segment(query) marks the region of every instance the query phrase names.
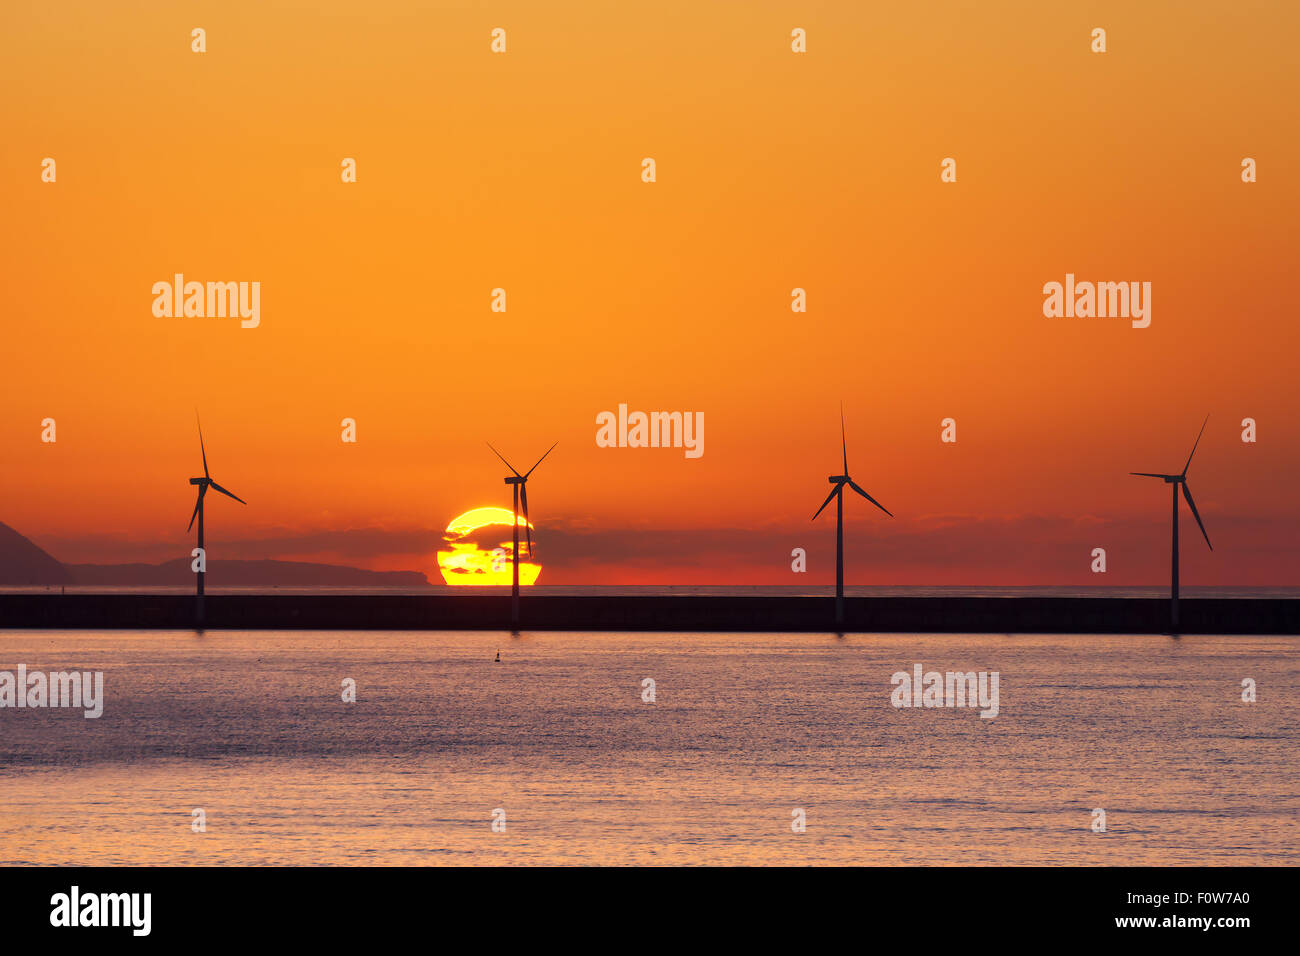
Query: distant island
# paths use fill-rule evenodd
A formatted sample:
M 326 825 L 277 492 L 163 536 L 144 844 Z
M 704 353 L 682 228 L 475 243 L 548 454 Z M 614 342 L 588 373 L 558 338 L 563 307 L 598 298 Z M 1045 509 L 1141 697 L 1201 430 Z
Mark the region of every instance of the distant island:
M 0 586 L 94 586 L 117 587 L 193 586 L 194 577 L 188 558 L 180 558 L 158 564 L 138 563 L 112 564 L 64 564 L 4 522 L 0 522 Z M 210 563 L 207 574 L 209 586 L 256 587 L 415 587 L 430 586 L 426 574 L 415 571 L 377 571 L 338 565 L 265 559 L 253 560 L 234 559 Z

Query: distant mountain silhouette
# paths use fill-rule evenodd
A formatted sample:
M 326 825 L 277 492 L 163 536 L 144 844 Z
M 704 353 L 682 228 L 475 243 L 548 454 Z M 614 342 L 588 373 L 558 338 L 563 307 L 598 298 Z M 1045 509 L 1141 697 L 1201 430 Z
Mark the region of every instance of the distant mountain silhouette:
M 64 585 L 74 583 L 72 575 L 65 566 L 27 538 L 6 524 L 0 521 L 0 585 Z
M 423 573 L 412 571 L 376 571 L 335 565 L 262 559 L 258 560 L 213 560 L 208 563 L 206 573 L 208 586 L 291 586 L 298 587 L 321 586 L 427 586 L 429 582 Z M 113 565 L 77 564 L 66 566 L 79 585 L 129 586 L 134 585 L 169 585 L 194 586 L 194 575 L 189 557 L 158 564 L 137 563 Z
M 121 564 L 63 564 L 8 525 L 0 521 L 0 586 L 94 585 L 111 586 L 193 586 L 194 578 L 189 557 L 158 564 L 135 563 Z M 415 571 L 376 571 L 336 565 L 263 559 L 259 560 L 216 560 L 209 563 L 207 570 L 208 583 L 213 586 L 358 587 L 420 587 L 429 585 L 426 575 Z

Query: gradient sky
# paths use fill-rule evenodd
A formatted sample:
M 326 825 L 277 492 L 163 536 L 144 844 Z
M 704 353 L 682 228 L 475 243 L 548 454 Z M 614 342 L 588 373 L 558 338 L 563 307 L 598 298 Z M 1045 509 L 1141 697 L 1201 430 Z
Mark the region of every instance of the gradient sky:
M 528 486 L 546 583 L 828 583 L 833 580 L 834 514 L 809 522 L 839 467 L 839 402 L 844 400 L 853 477 L 898 516 L 892 522 L 858 498 L 848 502 L 849 584 L 1160 584 L 1168 579 L 1168 489 L 1128 470 L 1178 471 L 1205 414 L 1211 422 L 1189 477 L 1217 550 L 1210 554 L 1183 518 L 1185 584 L 1296 584 L 1300 563 L 1295 255 L 1300 203 L 1300 6 L 1272 2 L 1006 3 L 551 2 L 69 2 L 9 0 L 0 9 L 0 196 L 4 305 L 0 419 L 0 518 L 66 561 L 161 560 L 189 555 L 199 407 L 214 477 L 250 503 L 216 499 L 207 512 L 210 558 L 270 556 L 429 572 L 446 522 L 472 507 L 510 502 L 488 440 L 519 465 L 561 443 Z M 261 281 L 262 326 L 246 331 L 234 319 L 154 318 L 150 286 L 178 271 L 193 279 Z M 704 411 L 706 453 L 597 448 L 595 416 L 623 401 L 635 409 Z M 1043 317 L 1041 286 L 1070 272 L 1082 279 L 1151 281 L 1153 323 Z M 1108 575 L 1089 573 L 1091 548 L 1108 548 Z M 809 574 L 790 572 L 790 548 L 808 549 Z M 509 53 L 489 53 L 489 31 L 507 29 Z M 341 158 L 356 157 L 359 183 L 340 183 Z M 791 28 L 808 30 L 808 54 L 790 53 Z M 793 287 L 808 289 L 809 313 L 790 313 Z M 341 418 L 358 420 L 358 444 L 339 441 Z M 1089 32 L 1105 27 L 1110 51 L 1091 54 Z M 58 444 L 40 443 L 40 421 L 58 420 Z M 939 421 L 957 419 L 958 443 L 941 444 Z M 944 156 L 957 158 L 958 183 L 939 182 Z M 1258 420 L 1258 444 L 1238 440 L 1245 416 Z M 1258 160 L 1259 183 L 1240 182 L 1244 156 Z M 507 289 L 508 313 L 489 312 L 490 291 Z M 194 26 L 207 29 L 208 53 L 189 52 Z M 58 160 L 58 183 L 39 181 L 44 156 Z M 658 183 L 640 182 L 644 156 L 657 159 Z

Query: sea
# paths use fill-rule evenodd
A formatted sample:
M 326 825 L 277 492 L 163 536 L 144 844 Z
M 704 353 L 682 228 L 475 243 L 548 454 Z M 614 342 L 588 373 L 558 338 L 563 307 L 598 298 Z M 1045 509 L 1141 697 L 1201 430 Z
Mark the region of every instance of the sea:
M 695 865 L 1296 865 L 1300 856 L 1300 639 L 1285 637 L 638 633 L 46 631 L 0 630 L 0 670 L 103 672 L 103 716 L 89 719 L 78 709 L 0 707 L 0 864 Z M 985 718 L 978 707 L 895 707 L 897 673 L 910 674 L 924 671 L 997 673 L 998 714 Z

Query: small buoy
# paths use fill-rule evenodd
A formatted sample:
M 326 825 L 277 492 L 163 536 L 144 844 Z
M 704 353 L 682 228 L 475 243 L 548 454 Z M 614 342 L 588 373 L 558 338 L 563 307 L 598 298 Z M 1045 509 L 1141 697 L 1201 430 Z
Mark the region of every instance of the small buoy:
M 499 649 L 498 649 L 495 660 L 495 662 L 500 662 L 501 660 L 500 653 Z

